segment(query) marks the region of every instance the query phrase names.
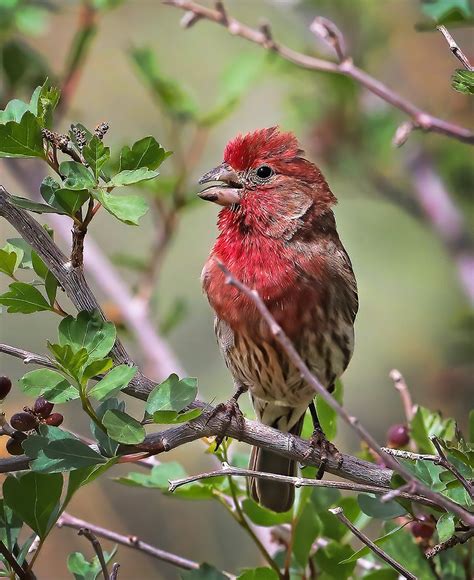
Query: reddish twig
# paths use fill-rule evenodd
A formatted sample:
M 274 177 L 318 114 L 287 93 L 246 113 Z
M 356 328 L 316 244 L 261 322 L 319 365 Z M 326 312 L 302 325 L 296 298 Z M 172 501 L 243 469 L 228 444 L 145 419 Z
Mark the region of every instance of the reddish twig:
M 390 373 L 390 377 L 393 381 L 395 389 L 399 392 L 402 402 L 407 422 L 410 423 L 413 418 L 414 414 L 414 407 L 411 396 L 410 392 L 404 378 L 398 370 L 394 369 Z
M 241 37 L 274 52 L 286 60 L 306 69 L 334 73 L 348 76 L 362 85 L 368 90 L 410 117 L 412 124 L 411 129 L 419 129 L 443 134 L 469 144 L 474 144 L 474 133 L 465 128 L 433 116 L 418 107 L 411 102 L 356 66 L 350 58 L 346 58 L 338 63 L 314 57 L 301 53 L 273 40 L 269 46 L 267 34 L 258 29 L 254 29 L 229 16 L 227 12 L 224 18 L 222 11 L 208 8 L 190 0 L 164 0 L 166 4 L 196 15 L 196 17 L 214 22 L 223 26 L 233 35 Z

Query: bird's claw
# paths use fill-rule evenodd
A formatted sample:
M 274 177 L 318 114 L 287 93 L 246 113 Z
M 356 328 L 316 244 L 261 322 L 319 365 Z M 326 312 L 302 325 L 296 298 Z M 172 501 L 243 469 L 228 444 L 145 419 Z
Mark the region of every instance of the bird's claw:
M 332 457 L 337 463 L 339 468 L 342 465 L 343 457 L 339 451 L 326 437 L 321 428 L 315 428 L 312 435 L 309 440 L 310 447 L 304 456 L 304 460 L 310 457 L 315 449 L 318 449 L 320 453 L 320 464 L 316 475 L 316 479 L 322 479 L 329 457 Z
M 208 419 L 207 423 L 217 416 L 222 416 L 222 424 L 221 433 L 215 436 L 216 450 L 217 450 L 227 435 L 227 431 L 234 418 L 237 422 L 240 430 L 244 431 L 244 416 L 235 398 L 231 398 L 226 402 L 218 404 L 214 409 Z

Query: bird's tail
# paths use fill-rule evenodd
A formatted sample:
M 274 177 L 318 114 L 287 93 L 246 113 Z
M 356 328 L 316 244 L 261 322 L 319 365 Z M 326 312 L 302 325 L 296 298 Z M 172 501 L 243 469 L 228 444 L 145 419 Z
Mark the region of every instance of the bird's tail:
M 279 482 L 257 478 L 249 478 L 249 490 L 253 499 L 261 505 L 275 512 L 284 512 L 290 509 L 293 504 L 295 492 L 292 484 Z M 302 430 L 306 408 L 302 409 L 289 408 L 275 405 L 265 401 L 253 400 L 258 419 L 263 423 L 295 435 L 300 435 Z M 289 476 L 295 476 L 297 471 L 297 463 L 265 449 L 253 447 L 250 458 L 249 469 L 264 472 Z

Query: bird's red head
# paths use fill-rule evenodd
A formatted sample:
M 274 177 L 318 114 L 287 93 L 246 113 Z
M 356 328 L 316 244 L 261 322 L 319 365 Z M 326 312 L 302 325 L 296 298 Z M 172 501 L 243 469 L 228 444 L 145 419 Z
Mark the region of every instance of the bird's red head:
M 261 234 L 275 235 L 284 234 L 287 229 L 293 230 L 297 220 L 302 221 L 307 213 L 312 218 L 327 212 L 336 201 L 319 169 L 305 158 L 296 138 L 292 133 L 282 132 L 276 127 L 271 127 L 238 136 L 229 142 L 224 150 L 224 162 L 203 176 L 199 183 L 215 182 L 199 194 L 202 199 L 214 202 L 227 208 L 221 215 L 220 224 L 224 226 L 230 218 L 230 213 L 234 214 L 230 222 L 237 218 L 245 223 L 247 227 L 257 226 Z

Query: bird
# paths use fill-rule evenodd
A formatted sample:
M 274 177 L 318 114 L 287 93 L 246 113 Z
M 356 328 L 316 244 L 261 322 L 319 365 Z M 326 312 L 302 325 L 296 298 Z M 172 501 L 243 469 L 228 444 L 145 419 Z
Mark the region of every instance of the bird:
M 294 134 L 275 126 L 236 136 L 225 147 L 222 163 L 201 177 L 199 184 L 210 184 L 197 194 L 200 198 L 221 205 L 217 222 L 219 233 L 203 269 L 201 279 L 204 292 L 215 315 L 215 332 L 224 360 L 232 375 L 236 390 L 227 407 L 230 411 L 239 412 L 237 400 L 243 392 L 249 391 L 258 422 L 300 436 L 306 411 L 310 408 L 315 428 L 312 441 L 330 452 L 339 452 L 324 438 L 313 402 L 315 394 L 275 339 L 268 325 L 260 316 L 253 301 L 227 282 L 221 264 L 237 279 L 250 288 L 256 290 L 273 317 L 293 343 L 305 363 L 325 388 L 332 392 L 336 380 L 348 366 L 354 348 L 354 323 L 358 308 L 357 286 L 350 259 L 338 236 L 333 208 L 336 200 L 319 168 L 305 157 Z M 251 497 L 261 505 L 275 512 L 289 511 L 294 501 L 294 485 L 255 477 L 248 480 Z M 294 477 L 297 471 L 297 462 L 262 448 L 252 447 L 249 469 Z

